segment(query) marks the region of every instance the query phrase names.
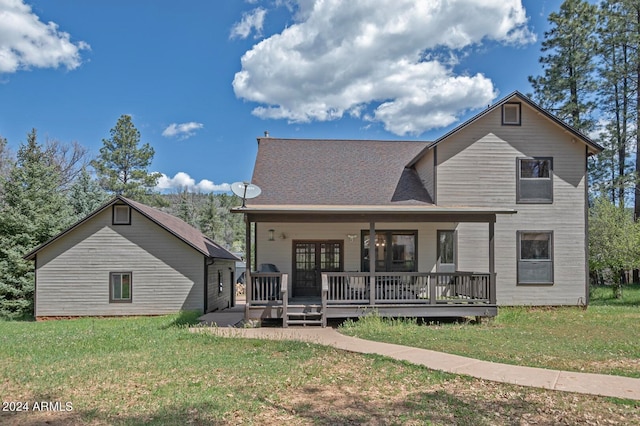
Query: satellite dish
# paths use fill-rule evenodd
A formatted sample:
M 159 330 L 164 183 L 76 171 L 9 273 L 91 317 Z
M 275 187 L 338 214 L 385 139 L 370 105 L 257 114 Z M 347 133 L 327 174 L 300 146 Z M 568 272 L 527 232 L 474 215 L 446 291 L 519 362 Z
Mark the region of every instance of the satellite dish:
M 245 203 L 246 199 L 251 199 L 256 197 L 261 194 L 261 189 L 256 185 L 252 184 L 248 182 L 236 182 L 231 185 L 231 189 L 234 194 L 242 198 L 242 208 L 246 208 Z

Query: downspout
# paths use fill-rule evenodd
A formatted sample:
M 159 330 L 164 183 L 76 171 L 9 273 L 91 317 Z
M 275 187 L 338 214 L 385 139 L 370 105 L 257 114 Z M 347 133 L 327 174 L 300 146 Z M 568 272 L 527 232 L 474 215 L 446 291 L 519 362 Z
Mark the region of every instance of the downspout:
M 588 225 L 589 221 L 589 207 L 588 188 L 589 184 L 588 169 L 588 163 L 589 151 L 588 146 L 585 146 L 585 186 L 584 209 L 585 237 L 584 241 L 585 251 L 585 306 L 588 306 L 590 301 L 589 281 L 590 277 L 589 258 L 589 229 Z

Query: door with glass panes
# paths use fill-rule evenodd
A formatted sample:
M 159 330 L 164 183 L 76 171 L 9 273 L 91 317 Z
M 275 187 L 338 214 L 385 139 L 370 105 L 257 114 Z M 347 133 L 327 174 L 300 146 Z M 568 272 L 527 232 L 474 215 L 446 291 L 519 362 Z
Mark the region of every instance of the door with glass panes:
M 292 297 L 319 297 L 321 294 L 321 272 L 338 272 L 342 271 L 343 259 L 343 241 L 339 240 L 328 240 L 324 241 L 293 241 L 293 266 Z

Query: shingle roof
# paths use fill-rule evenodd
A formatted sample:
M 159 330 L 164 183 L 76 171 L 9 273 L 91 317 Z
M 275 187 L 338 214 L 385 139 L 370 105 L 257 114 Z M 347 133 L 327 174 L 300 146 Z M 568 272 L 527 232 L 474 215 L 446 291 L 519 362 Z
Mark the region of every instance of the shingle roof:
M 241 260 L 234 255 L 203 234 L 198 230 L 180 219 L 176 217 L 143 204 L 126 198 L 121 196 L 116 196 L 83 219 L 79 221 L 48 241 L 26 254 L 24 258 L 30 260 L 42 249 L 65 235 L 103 211 L 113 205 L 122 203 L 126 204 L 184 242 L 208 257 L 235 260 Z
M 432 201 L 414 169 L 405 168 L 406 164 L 427 146 L 429 142 L 401 141 L 283 139 L 266 137 L 258 139 L 259 146 L 252 181 L 262 189 L 262 194 L 255 199 L 247 200 L 247 205 L 265 205 L 284 204 L 307 205 L 365 205 L 432 204 Z
M 214 258 L 241 260 L 219 245 L 196 229 L 179 218 L 146 205 L 123 197 L 118 197 L 124 202 L 162 227 L 199 251 L 205 255 Z

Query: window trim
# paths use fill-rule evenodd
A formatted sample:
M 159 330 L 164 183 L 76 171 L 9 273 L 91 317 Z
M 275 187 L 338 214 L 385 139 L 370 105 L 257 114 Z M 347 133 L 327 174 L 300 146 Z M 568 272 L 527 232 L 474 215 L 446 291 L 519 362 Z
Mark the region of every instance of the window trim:
M 555 272 L 554 249 L 554 231 L 550 230 L 518 230 L 516 233 L 516 269 L 517 275 L 516 277 L 518 285 L 553 285 L 555 282 Z M 549 235 L 549 259 L 537 259 L 533 260 L 527 259 L 521 259 L 521 243 L 523 234 L 545 234 Z M 520 276 L 520 262 L 549 262 L 551 265 L 551 282 L 541 281 L 521 281 Z
M 115 225 L 131 225 L 131 208 L 129 205 L 123 204 L 114 204 L 112 210 L 112 224 Z M 127 210 L 127 221 L 118 221 L 117 219 L 116 210 L 118 210 L 118 208 L 126 208 Z
M 522 104 L 519 102 L 507 102 L 502 105 L 502 125 L 507 126 L 521 126 L 522 122 Z M 505 120 L 505 110 L 510 107 L 513 107 L 517 108 L 517 121 L 511 122 Z
M 436 253 L 437 251 L 436 264 L 436 268 L 438 268 L 442 265 L 453 265 L 455 270 L 457 270 L 458 259 L 457 257 L 458 253 L 457 240 L 457 233 L 455 229 L 437 229 L 437 238 L 436 242 L 437 246 Z M 442 233 L 451 233 L 453 240 L 453 263 L 441 263 L 440 258 L 441 260 L 441 248 L 440 239 Z
M 539 157 L 516 157 L 516 204 L 553 204 L 554 200 L 554 166 L 553 157 Z M 541 180 L 548 181 L 551 188 L 550 194 L 551 192 L 550 198 L 522 198 L 521 181 L 523 180 Z M 536 160 L 549 161 L 549 178 L 525 178 L 521 177 L 521 165 L 523 160 Z
M 132 271 L 126 271 L 122 272 L 109 272 L 109 303 L 132 303 L 133 295 L 133 275 Z M 113 293 L 113 277 L 117 275 L 121 275 L 121 280 L 123 275 L 129 275 L 129 298 L 125 299 L 121 298 L 119 299 L 115 299 Z
M 419 259 L 418 250 L 419 246 L 418 235 L 418 230 L 412 229 L 390 229 L 380 230 L 376 229 L 375 231 L 376 235 L 385 234 L 387 244 L 390 243 L 394 234 L 399 235 L 409 235 L 413 236 L 415 245 L 414 250 L 414 265 L 413 270 L 408 272 L 415 272 L 419 271 L 419 264 L 418 266 Z M 365 272 L 369 272 L 369 259 L 365 260 L 365 236 L 369 234 L 369 229 L 361 230 L 361 242 L 360 246 L 361 250 L 360 256 L 361 264 L 361 271 Z M 389 251 L 385 259 L 385 271 L 380 270 L 376 268 L 376 272 L 393 272 L 388 270 L 392 263 L 392 251 Z

